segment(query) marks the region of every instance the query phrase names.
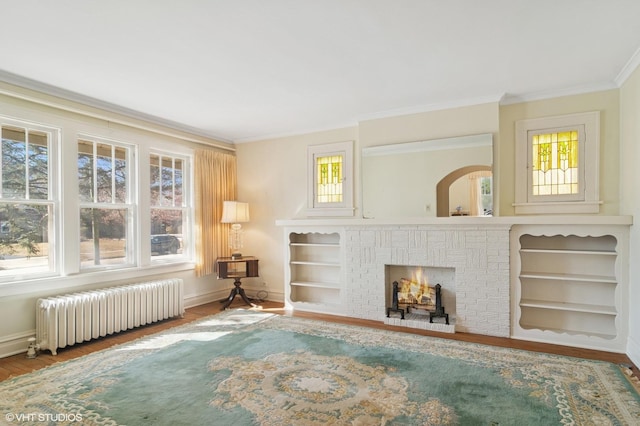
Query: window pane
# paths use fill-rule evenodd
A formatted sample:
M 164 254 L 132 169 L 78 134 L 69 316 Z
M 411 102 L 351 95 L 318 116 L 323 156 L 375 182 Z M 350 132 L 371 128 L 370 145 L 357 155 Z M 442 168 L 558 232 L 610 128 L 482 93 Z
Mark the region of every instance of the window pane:
M 113 200 L 113 160 L 112 145 L 102 144 L 98 144 L 97 147 L 96 170 L 97 188 L 97 202 L 104 203 L 111 203 Z
M 50 270 L 49 257 L 49 224 L 51 205 L 22 204 L 0 203 L 0 276 L 13 275 L 17 272 L 24 270 L 30 273 L 46 272 Z
M 94 177 L 93 146 L 93 142 L 85 141 L 78 141 L 78 171 L 79 189 L 80 201 L 87 202 L 94 202 Z
M 183 204 L 183 173 L 186 160 L 169 155 L 155 154 L 150 154 L 151 207 L 151 238 L 150 251 L 155 260 L 183 260 L 188 251 L 183 248 L 187 247 L 185 239 L 188 238 L 188 231 L 185 226 L 187 210 L 182 210 Z
M 161 205 L 168 206 L 174 206 L 174 197 L 173 193 L 174 189 L 174 173 L 173 163 L 171 158 L 163 158 L 162 165 L 162 201 Z
M 48 199 L 48 159 L 49 155 L 48 140 L 48 134 L 41 132 L 29 131 L 28 158 L 29 182 L 29 199 Z
M 317 202 L 322 203 L 338 203 L 342 202 L 342 190 L 343 172 L 342 168 L 343 162 L 343 155 L 333 155 L 335 156 L 316 157 L 317 177 Z
M 127 231 L 128 209 L 113 209 L 81 208 L 80 213 L 81 239 L 80 250 L 82 267 L 105 265 L 119 265 L 128 263 L 126 245 L 128 238 Z
M 128 198 L 127 187 L 128 165 L 126 159 L 126 150 L 121 147 L 115 147 L 114 152 L 114 174 L 115 202 L 120 203 L 126 203 Z
M 2 128 L 2 198 L 27 199 L 26 173 L 27 159 L 27 152 L 26 133 L 24 129 L 8 128 Z
M 578 194 L 578 153 L 579 147 L 577 130 L 533 135 L 532 140 L 532 195 L 553 195 Z
M 175 200 L 174 206 L 183 206 L 183 170 L 184 166 L 183 164 L 183 160 L 177 159 L 175 161 L 175 166 L 174 170 L 175 174 L 174 190 Z
M 161 186 L 160 179 L 160 172 L 159 163 L 160 159 L 158 155 L 150 155 L 150 201 L 151 205 L 159 205 L 160 187 Z
M 88 202 L 113 203 L 126 203 L 128 198 L 127 179 L 128 174 L 127 149 L 109 144 L 80 140 L 78 144 L 78 176 L 81 201 Z
M 174 255 L 181 255 L 183 252 L 182 247 L 184 247 L 183 234 L 183 215 L 182 210 L 172 209 L 151 209 L 151 252 L 153 256 L 158 256 L 163 255 L 167 256 Z

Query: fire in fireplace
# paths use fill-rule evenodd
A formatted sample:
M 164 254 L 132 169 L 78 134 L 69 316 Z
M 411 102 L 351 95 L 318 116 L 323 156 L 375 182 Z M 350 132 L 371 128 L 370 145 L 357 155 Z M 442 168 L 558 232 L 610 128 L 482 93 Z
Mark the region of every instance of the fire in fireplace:
M 433 323 L 435 318 L 442 318 L 445 324 L 449 325 L 449 312 L 445 312 L 445 305 L 452 304 L 453 312 L 455 316 L 455 289 L 450 288 L 454 281 L 454 268 L 441 268 L 417 266 L 395 265 L 386 265 L 387 283 L 387 304 L 386 309 L 387 319 L 393 313 L 400 314 L 400 319 L 404 320 L 407 314 L 410 322 L 419 321 Z M 447 283 L 449 290 L 446 294 L 442 284 L 430 285 L 430 279 Z
M 393 295 L 392 306 L 387 309 L 387 317 L 390 317 L 390 312 L 396 312 L 401 314 L 401 319 L 405 319 L 405 312 L 410 313 L 411 309 L 418 309 L 426 311 L 428 315 L 430 324 L 434 318 L 444 318 L 447 325 L 449 324 L 449 315 L 445 312 L 445 308 L 442 304 L 441 285 L 437 283 L 435 287 L 431 287 L 426 284 L 416 285 L 408 280 L 403 279 L 402 287 L 397 281 L 393 281 Z

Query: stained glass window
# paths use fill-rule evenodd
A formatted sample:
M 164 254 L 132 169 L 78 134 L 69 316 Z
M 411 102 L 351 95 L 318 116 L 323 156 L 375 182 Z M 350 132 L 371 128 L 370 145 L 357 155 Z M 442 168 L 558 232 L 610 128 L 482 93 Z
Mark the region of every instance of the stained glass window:
M 319 145 L 311 145 L 307 147 L 308 171 L 308 204 L 307 215 L 312 216 L 353 216 L 354 212 L 353 203 L 353 179 L 349 179 L 353 176 L 353 141 L 345 141 Z
M 333 155 L 329 156 L 316 157 L 317 189 L 317 201 L 320 203 L 339 203 L 343 201 L 343 155 Z
M 570 130 L 561 132 L 538 134 L 532 135 L 532 195 L 552 195 L 577 194 L 579 190 L 579 169 L 578 157 L 579 153 L 578 130 Z

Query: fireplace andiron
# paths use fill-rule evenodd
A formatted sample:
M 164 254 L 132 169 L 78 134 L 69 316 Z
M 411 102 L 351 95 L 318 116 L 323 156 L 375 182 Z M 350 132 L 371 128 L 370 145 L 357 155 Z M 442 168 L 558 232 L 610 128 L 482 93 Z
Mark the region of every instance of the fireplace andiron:
M 449 325 L 449 314 L 445 313 L 445 309 L 442 305 L 441 294 L 441 285 L 436 283 L 435 290 L 436 306 L 435 311 L 429 313 L 429 322 L 433 324 L 433 318 L 444 317 L 447 325 Z
M 398 290 L 399 285 L 397 281 L 393 281 L 393 293 L 392 306 L 388 308 L 387 309 L 387 315 L 385 316 L 389 317 L 390 316 L 390 312 L 399 312 L 401 315 L 401 319 L 405 319 L 405 310 L 401 308 L 399 308 L 398 303 L 398 294 L 399 288 Z
M 436 283 L 435 290 L 435 310 L 431 311 L 428 311 L 429 315 L 429 322 L 433 324 L 433 318 L 444 318 L 447 325 L 449 325 L 449 314 L 445 313 L 445 309 L 442 305 L 441 290 L 441 285 Z M 389 317 L 391 312 L 400 312 L 402 321 L 405 318 L 405 309 L 399 307 L 398 295 L 399 285 L 397 281 L 393 281 L 393 291 L 392 306 L 387 308 L 386 316 Z M 409 313 L 409 306 L 407 306 L 406 312 Z

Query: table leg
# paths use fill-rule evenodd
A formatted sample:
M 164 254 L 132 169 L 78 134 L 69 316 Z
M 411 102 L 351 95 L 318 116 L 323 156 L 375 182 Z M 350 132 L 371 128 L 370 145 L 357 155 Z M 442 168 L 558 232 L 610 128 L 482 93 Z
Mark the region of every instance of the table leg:
M 231 304 L 237 295 L 240 295 L 244 302 L 253 307 L 257 307 L 246 295 L 245 291 L 241 286 L 241 280 L 237 277 L 234 282 L 234 287 L 231 291 L 229 297 L 225 300 L 221 301 L 226 303 L 222 306 L 222 311 L 228 308 Z

